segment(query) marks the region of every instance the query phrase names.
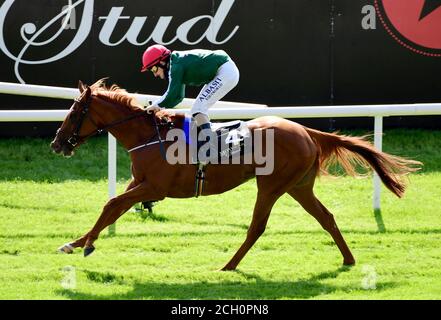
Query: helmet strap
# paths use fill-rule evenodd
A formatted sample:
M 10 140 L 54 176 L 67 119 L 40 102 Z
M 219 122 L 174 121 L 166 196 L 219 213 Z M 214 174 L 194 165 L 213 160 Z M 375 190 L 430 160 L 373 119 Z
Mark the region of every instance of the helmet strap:
M 165 65 L 161 64 L 161 62 L 160 62 L 156 65 L 164 70 L 164 75 L 168 78 L 169 71 L 170 59 L 165 59 L 167 60 L 163 60 L 164 63 L 165 61 Z
M 164 72 L 164 73 L 168 73 L 169 69 L 170 61 L 169 57 L 168 59 L 161 61 L 166 63 L 164 64 L 166 65 L 161 64 L 161 62 L 158 63 L 158 66 L 162 68 L 163 68 Z

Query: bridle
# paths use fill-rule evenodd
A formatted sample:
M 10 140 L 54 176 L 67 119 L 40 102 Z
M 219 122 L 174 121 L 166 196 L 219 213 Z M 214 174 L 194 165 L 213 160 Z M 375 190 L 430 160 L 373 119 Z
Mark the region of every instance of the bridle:
M 98 134 L 99 134 L 103 131 L 100 129 L 98 129 L 98 127 L 91 117 L 88 118 L 97 129 L 93 132 L 83 137 L 80 137 L 79 134 L 80 131 L 84 121 L 89 111 L 89 107 L 92 99 L 92 96 L 90 95 L 85 103 L 81 103 L 83 102 L 78 98 L 74 99 L 74 102 L 78 104 L 81 108 L 80 117 L 76 125 L 72 135 L 67 140 L 67 142 L 71 145 L 72 149 L 81 141 L 83 141 L 89 137 Z
M 66 140 L 70 145 L 72 149 L 79 143 L 84 141 L 89 138 L 93 136 L 98 135 L 111 128 L 126 122 L 143 116 L 147 116 L 149 114 L 145 111 L 134 114 L 120 120 L 117 120 L 103 127 L 99 127 L 93 119 L 92 117 L 88 117 L 91 122 L 96 128 L 95 130 L 90 133 L 81 137 L 79 133 L 84 122 L 90 110 L 90 104 L 92 100 L 92 95 L 90 95 L 85 102 L 81 102 L 81 98 L 74 99 L 74 102 L 78 104 L 81 108 L 79 119 L 71 136 Z M 159 128 L 165 126 L 169 128 L 174 125 L 171 123 L 157 123 L 156 116 L 152 116 L 156 131 L 154 136 L 150 138 L 148 142 L 152 141 L 156 136 L 158 139 L 158 143 L 160 143 L 161 151 L 162 154 L 165 155 L 164 148 L 162 143 L 164 142 L 161 138 Z M 146 144 L 145 146 L 150 144 Z

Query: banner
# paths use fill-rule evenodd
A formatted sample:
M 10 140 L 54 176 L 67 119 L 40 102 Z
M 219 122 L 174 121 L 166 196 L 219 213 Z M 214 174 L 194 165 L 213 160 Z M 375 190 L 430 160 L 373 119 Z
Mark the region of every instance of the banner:
M 167 83 L 154 78 L 150 73 L 140 73 L 142 52 L 150 45 L 160 43 L 173 50 L 185 50 L 198 48 L 226 50 L 239 67 L 241 75 L 239 85 L 223 99 L 229 101 L 259 103 L 275 106 L 297 106 L 431 102 L 441 102 L 441 82 L 438 75 L 441 70 L 441 1 L 417 0 L 398 1 L 392 0 L 271 0 L 263 2 L 248 0 L 164 0 L 158 1 L 132 0 L 128 1 L 116 0 L 4 0 L 0 6 L 0 81 L 70 87 L 75 87 L 80 80 L 90 84 L 103 77 L 109 77 L 109 84 L 115 83 L 131 92 L 147 93 L 161 95 L 167 89 Z M 69 108 L 70 102 L 1 95 L 0 109 Z M 189 98 L 195 97 L 201 88 L 188 88 L 186 93 Z M 348 119 L 318 120 L 327 123 L 347 123 Z

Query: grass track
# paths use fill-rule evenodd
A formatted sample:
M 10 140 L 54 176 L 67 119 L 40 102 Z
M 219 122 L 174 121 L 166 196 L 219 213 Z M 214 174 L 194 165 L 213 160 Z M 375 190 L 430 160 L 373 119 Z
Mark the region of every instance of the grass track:
M 256 191 L 255 182 L 251 181 L 232 191 L 218 196 L 182 200 L 166 199 L 154 207 L 155 215 L 144 217 L 130 211 L 117 222 L 117 236 L 109 237 L 104 233 L 96 243 L 97 250 L 85 260 L 80 251 L 72 255 L 61 255 L 54 252 L 58 246 L 79 236 L 92 226 L 107 198 L 107 139 L 98 138 L 81 147 L 73 158 L 65 159 L 50 153 L 48 139 L 0 139 L 0 299 L 439 299 L 441 295 L 441 213 L 441 131 L 391 130 L 384 137 L 384 151 L 424 161 L 425 167 L 421 172 L 410 177 L 410 187 L 401 201 L 384 189 L 382 195 L 382 213 L 375 215 L 372 211 L 372 180 L 346 177 L 318 179 L 315 191 L 319 198 L 332 212 L 357 261 L 357 266 L 343 269 L 341 255 L 328 234 L 289 197 L 284 196 L 275 205 L 265 233 L 244 259 L 236 272 L 217 272 L 231 257 L 244 239 L 250 219 Z M 119 148 L 118 163 L 119 171 L 118 192 L 123 190 L 130 176 L 127 153 Z

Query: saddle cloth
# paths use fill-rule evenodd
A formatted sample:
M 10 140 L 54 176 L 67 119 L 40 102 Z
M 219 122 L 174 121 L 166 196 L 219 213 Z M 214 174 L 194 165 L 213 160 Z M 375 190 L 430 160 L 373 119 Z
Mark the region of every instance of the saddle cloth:
M 231 122 L 221 123 L 211 123 L 212 129 L 216 136 L 215 138 L 217 143 L 210 143 L 210 153 L 208 158 L 203 161 L 214 164 L 240 163 L 240 157 L 244 155 L 247 152 L 252 152 L 251 148 L 246 147 L 248 142 L 251 140 L 251 133 L 248 127 L 244 121 L 236 120 Z M 187 144 L 195 146 L 196 155 L 192 155 L 192 160 L 198 163 L 197 150 L 197 138 L 199 135 L 199 131 L 197 130 L 195 121 L 189 115 L 185 119 L 184 130 Z M 204 148 L 208 150 L 208 145 Z

